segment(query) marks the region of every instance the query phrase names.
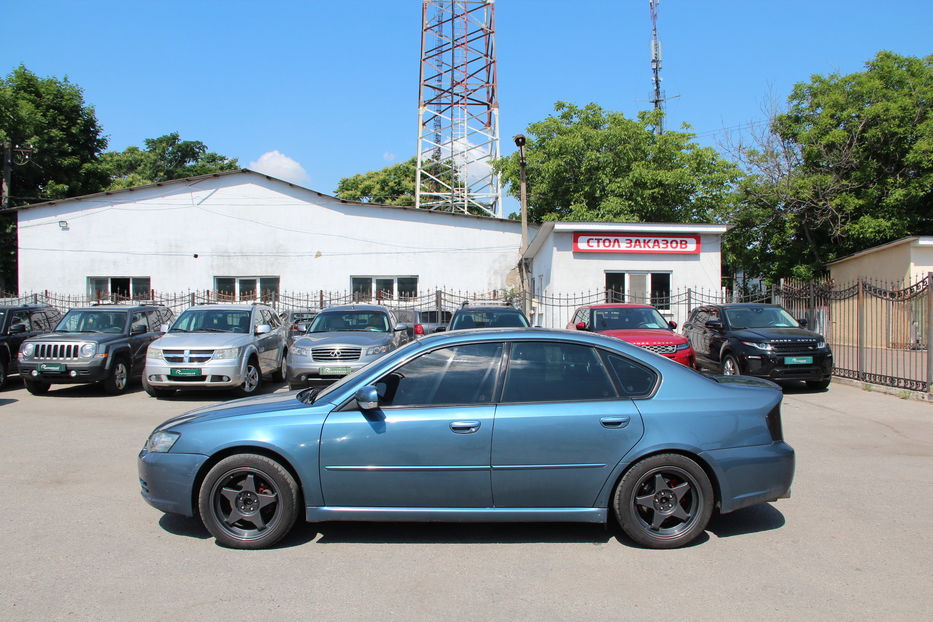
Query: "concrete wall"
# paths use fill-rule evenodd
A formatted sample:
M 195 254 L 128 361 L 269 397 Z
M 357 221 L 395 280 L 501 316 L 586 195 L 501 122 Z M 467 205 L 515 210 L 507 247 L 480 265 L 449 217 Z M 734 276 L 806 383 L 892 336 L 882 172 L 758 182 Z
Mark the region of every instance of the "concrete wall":
M 419 276 L 419 290 L 448 286 L 480 291 L 504 288 L 508 273 L 517 265 L 521 230 L 518 222 L 432 212 L 350 204 L 253 173 L 243 173 L 44 205 L 19 211 L 19 281 L 21 294 L 44 290 L 72 294 L 85 294 L 88 276 L 151 277 L 151 288 L 161 293 L 194 289 L 213 289 L 215 276 L 280 276 L 280 291 L 350 290 L 350 276 Z
M 844 284 L 867 278 L 873 280 L 902 283 L 907 279 L 910 272 L 911 262 L 911 243 L 904 243 L 854 257 L 830 266 L 830 275 L 835 283 Z

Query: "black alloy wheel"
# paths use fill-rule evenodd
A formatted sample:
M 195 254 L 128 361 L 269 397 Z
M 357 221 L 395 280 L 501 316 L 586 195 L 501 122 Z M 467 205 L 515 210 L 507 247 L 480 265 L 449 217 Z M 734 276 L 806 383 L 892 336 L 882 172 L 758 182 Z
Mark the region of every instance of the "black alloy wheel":
M 645 547 L 659 549 L 676 548 L 690 543 L 704 531 L 712 513 L 714 501 L 714 494 L 708 475 L 695 461 L 678 454 L 662 454 L 649 457 L 637 463 L 625 474 L 616 490 L 614 505 L 617 517 L 623 530 L 632 540 Z
M 293 476 L 277 462 L 265 456 L 254 454 L 237 454 L 221 461 L 210 470 L 201 486 L 199 496 L 199 513 L 205 526 L 222 546 L 241 549 L 258 549 L 272 546 L 288 533 L 297 518 L 298 488 Z

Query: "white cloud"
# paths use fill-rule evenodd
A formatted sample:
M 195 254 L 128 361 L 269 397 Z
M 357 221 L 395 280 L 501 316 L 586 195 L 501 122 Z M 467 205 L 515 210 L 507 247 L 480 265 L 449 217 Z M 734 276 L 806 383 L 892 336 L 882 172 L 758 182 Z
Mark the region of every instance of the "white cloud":
M 249 169 L 286 181 L 301 185 L 309 181 L 309 176 L 303 167 L 296 161 L 290 158 L 277 150 L 263 153 L 259 158 L 248 165 Z
M 383 159 L 388 162 L 394 162 L 396 159 L 396 155 L 393 153 L 389 152 L 385 152 L 383 155 Z

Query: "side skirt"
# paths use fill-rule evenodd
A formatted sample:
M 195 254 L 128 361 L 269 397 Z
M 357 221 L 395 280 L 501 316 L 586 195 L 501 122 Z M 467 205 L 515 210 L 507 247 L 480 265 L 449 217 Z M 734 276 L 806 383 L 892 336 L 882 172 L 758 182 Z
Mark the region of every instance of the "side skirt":
M 408 508 L 386 507 L 306 507 L 306 518 L 307 522 L 350 521 L 402 522 L 568 522 L 601 523 L 607 522 L 608 508 Z

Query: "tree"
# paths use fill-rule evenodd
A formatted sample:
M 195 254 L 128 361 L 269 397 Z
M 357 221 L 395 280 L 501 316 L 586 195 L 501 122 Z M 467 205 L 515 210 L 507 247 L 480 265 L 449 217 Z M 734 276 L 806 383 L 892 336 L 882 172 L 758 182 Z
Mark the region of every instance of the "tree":
M 369 202 L 400 206 L 415 206 L 417 159 L 413 157 L 409 160 L 377 170 L 340 179 L 336 191 L 336 196 L 344 200 L 360 202 Z
M 881 52 L 866 64 L 866 71 L 845 75 L 813 75 L 810 82 L 797 84 L 788 98 L 788 107 L 785 113 L 774 115 L 767 131 L 749 146 L 739 145 L 735 152 L 752 174 L 742 186 L 730 221 L 736 225 L 726 241 L 725 249 L 734 262 L 756 276 L 808 278 L 823 271 L 825 262 L 908 235 L 933 233 L 933 118 L 929 112 L 933 103 L 933 55 L 922 59 Z
M 100 191 L 107 186 L 108 177 L 98 158 L 107 143 L 92 107 L 85 104 L 81 89 L 66 79 L 40 78 L 21 65 L 0 81 L 0 141 L 31 150 L 17 158 L 12 168 L 9 203 L 11 207 Z M 16 213 L 5 213 L 0 216 L 0 289 L 14 289 L 17 277 L 16 258 Z
M 113 190 L 158 182 L 231 170 L 239 168 L 237 160 L 208 151 L 207 145 L 200 141 L 181 141 L 178 133 L 174 132 L 154 139 L 145 139 L 145 150 L 132 145 L 121 152 L 107 152 L 102 155 L 102 163 L 111 178 L 108 189 Z
M 711 222 L 730 200 L 733 185 L 741 175 L 736 165 L 721 158 L 714 149 L 698 147 L 690 133 L 671 131 L 658 135 L 653 132 L 658 113 L 640 113 L 635 120 L 626 118 L 622 113 L 605 111 L 595 103 L 580 107 L 558 101 L 555 105 L 555 114 L 528 126 L 526 148 L 529 219 L 533 221 L 559 220 L 645 222 Z M 495 162 L 514 197 L 519 195 L 518 153 Z

